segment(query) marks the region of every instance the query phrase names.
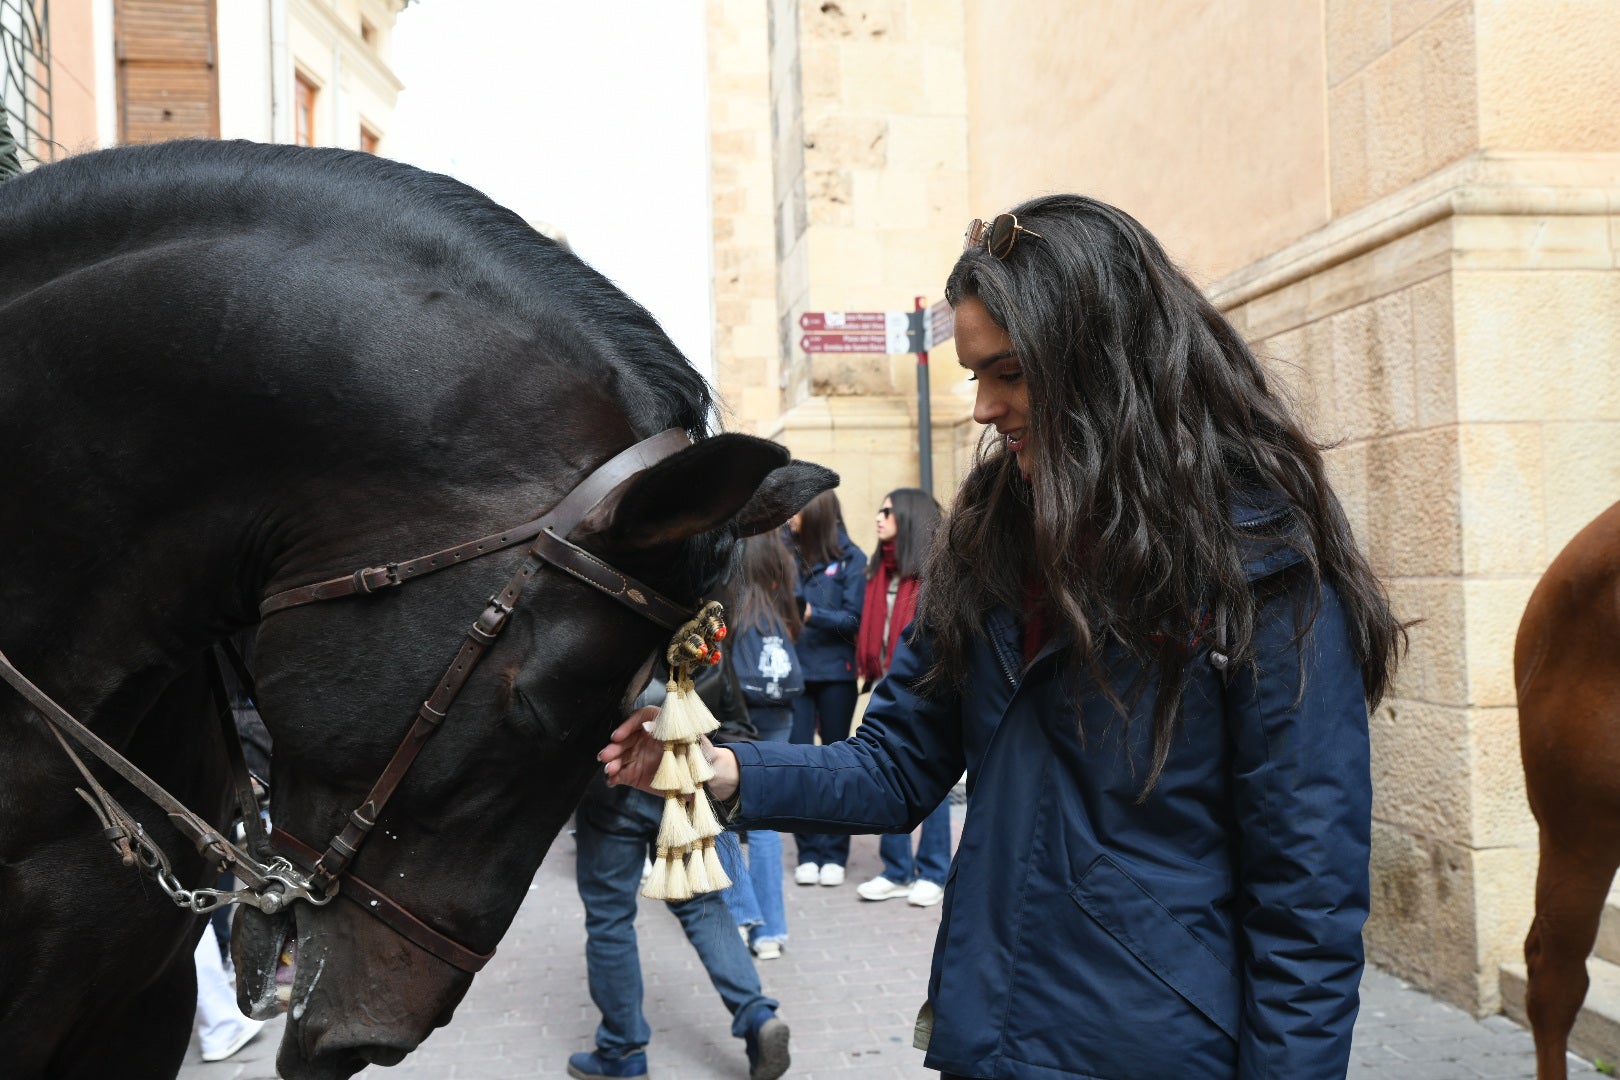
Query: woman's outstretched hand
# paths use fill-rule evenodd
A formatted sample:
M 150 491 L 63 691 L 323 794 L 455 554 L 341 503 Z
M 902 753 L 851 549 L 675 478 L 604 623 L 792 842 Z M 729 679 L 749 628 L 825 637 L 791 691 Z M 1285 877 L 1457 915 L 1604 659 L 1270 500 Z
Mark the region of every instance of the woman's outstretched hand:
M 610 743 L 597 755 L 610 785 L 629 785 L 651 793 L 650 784 L 662 759 L 663 744 L 652 736 L 651 731 L 659 712 L 656 707 L 647 707 L 633 713 L 612 733 Z M 709 783 L 709 790 L 716 799 L 725 800 L 736 792 L 738 775 L 735 755 L 723 747 L 715 747 L 706 737 L 701 742 L 702 751 L 713 767 L 716 775 Z

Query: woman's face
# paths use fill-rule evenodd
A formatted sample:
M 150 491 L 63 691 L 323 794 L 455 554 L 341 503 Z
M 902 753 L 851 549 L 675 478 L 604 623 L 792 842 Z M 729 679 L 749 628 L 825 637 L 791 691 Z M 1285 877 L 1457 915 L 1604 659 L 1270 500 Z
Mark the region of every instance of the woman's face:
M 893 541 L 897 533 L 897 524 L 893 513 L 892 500 L 886 497 L 876 517 L 876 528 L 877 536 L 880 542 Z
M 985 306 L 977 297 L 966 297 L 954 308 L 955 332 L 959 364 L 971 372 L 977 387 L 972 419 L 981 424 L 993 426 L 1006 442 L 1007 449 L 1016 456 L 1019 466 L 1026 476 L 1030 473 L 1031 461 L 1027 449 L 1029 407 L 1028 388 L 1019 359 L 1014 353 L 1011 338 L 1005 329 L 995 323 Z

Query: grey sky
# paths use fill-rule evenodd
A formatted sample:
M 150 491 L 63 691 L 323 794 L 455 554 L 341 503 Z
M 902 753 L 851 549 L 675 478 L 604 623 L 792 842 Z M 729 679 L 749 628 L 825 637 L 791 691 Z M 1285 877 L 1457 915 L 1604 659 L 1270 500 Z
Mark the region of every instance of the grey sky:
M 389 150 L 391 156 L 458 177 L 529 219 L 563 228 L 575 251 L 653 312 L 679 347 L 706 375 L 711 369 L 711 296 L 705 33 L 702 0 L 605 0 L 588 4 L 555 0 L 418 0 L 399 17 L 392 64 L 404 83 Z

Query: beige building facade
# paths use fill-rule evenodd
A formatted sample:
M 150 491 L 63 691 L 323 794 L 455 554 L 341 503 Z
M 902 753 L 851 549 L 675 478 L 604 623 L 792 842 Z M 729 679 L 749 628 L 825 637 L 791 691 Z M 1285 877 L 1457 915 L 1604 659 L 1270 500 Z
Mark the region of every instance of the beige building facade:
M 395 23 L 407 0 L 19 0 L 0 16 L 0 37 L 31 39 L 33 58 L 25 63 L 33 78 L 0 81 L 17 87 L 4 101 L 13 129 L 21 132 L 24 115 L 49 135 L 26 144 L 27 165 L 121 143 L 190 137 L 242 138 L 265 142 L 299 142 L 385 153 L 401 83 L 389 65 Z
M 1148 4 L 1069 3 L 1062 0 L 710 0 L 711 111 L 715 206 L 717 379 L 735 426 L 772 436 L 843 473 L 842 499 L 858 543 L 881 495 L 918 477 L 910 357 L 809 357 L 797 349 L 796 320 L 803 310 L 903 310 L 917 294 L 937 299 L 967 221 L 1046 191 L 1079 190 L 1118 204 L 1147 224 L 1264 356 L 1326 444 L 1337 488 L 1402 617 L 1420 619 L 1396 693 L 1374 716 L 1374 908 L 1365 936 L 1373 961 L 1480 1014 L 1501 1008 L 1502 965 L 1518 962 L 1532 911 L 1537 835 L 1522 793 L 1511 642 L 1526 598 L 1547 562 L 1583 524 L 1620 497 L 1620 72 L 1620 6 L 1607 0 L 1169 0 Z M 979 435 L 949 348 L 934 354 L 933 462 L 944 501 Z

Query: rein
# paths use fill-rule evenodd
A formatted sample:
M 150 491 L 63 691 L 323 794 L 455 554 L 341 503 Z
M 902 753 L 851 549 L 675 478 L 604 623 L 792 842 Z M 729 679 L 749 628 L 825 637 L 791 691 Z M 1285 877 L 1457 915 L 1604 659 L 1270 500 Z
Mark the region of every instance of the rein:
M 163 891 L 178 905 L 202 914 L 229 903 L 245 903 L 273 915 L 299 899 L 320 906 L 340 892 L 409 940 L 461 970 L 477 972 L 494 953 L 476 953 L 424 923 L 374 887 L 349 873 L 349 867 L 423 746 L 437 732 L 473 670 L 506 625 L 529 579 L 548 564 L 599 590 L 658 625 L 676 632 L 694 616 L 687 610 L 564 538 L 621 483 L 691 445 L 680 429 L 669 429 L 627 448 L 593 471 L 546 514 L 510 529 L 406 561 L 358 569 L 351 574 L 277 592 L 260 603 L 260 618 L 297 606 L 375 592 L 532 539 L 520 568 L 490 599 L 368 795 L 321 853 L 280 827 L 272 829 L 268 844 L 312 865 L 306 876 L 282 855 L 264 861 L 225 838 L 36 687 L 0 653 L 0 676 L 42 714 L 94 794 L 76 789 L 97 814 L 125 865 L 139 864 L 154 875 Z M 173 874 L 163 852 L 132 816 L 98 783 L 68 742 L 68 737 L 106 764 L 167 813 L 174 826 L 202 852 L 236 874 L 249 888 L 233 892 L 185 889 Z M 249 787 L 226 698 L 220 702 L 243 817 L 250 816 L 242 794 Z M 233 655 L 235 673 L 256 702 L 251 677 Z M 263 837 L 255 808 L 245 826 L 255 842 Z M 224 695 L 216 660 L 212 661 L 215 693 Z

